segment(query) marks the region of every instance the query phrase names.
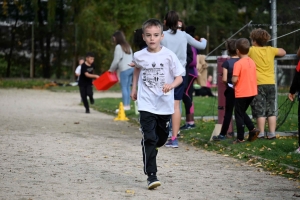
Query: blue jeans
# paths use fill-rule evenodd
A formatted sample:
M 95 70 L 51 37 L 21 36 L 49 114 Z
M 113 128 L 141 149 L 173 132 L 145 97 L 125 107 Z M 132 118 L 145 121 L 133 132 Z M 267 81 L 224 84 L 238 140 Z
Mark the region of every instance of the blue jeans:
M 129 106 L 130 104 L 130 100 L 131 86 L 133 75 L 134 68 L 130 68 L 130 69 L 120 72 L 120 82 L 122 93 L 122 97 L 123 105 L 125 106 Z

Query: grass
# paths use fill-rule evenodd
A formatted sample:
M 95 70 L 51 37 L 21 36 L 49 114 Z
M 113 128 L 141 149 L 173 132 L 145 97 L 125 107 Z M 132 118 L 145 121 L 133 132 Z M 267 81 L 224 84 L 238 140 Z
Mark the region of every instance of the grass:
M 68 80 L 62 80 L 56 81 L 58 82 L 48 79 L 39 79 L 33 78 L 35 79 L 25 78 L 0 78 L 0 88 L 8 88 L 29 89 L 48 89 L 54 92 L 78 92 L 78 86 L 70 86 L 70 81 Z M 113 92 L 116 91 L 120 92 L 120 88 L 119 84 L 115 84 L 114 86 L 108 90 Z
M 225 156 L 230 156 L 235 158 L 244 160 L 250 164 L 259 168 L 263 168 L 269 171 L 271 175 L 282 175 L 291 179 L 298 180 L 300 176 L 300 155 L 292 153 L 298 146 L 298 137 L 280 137 L 275 140 L 257 140 L 253 142 L 248 142 L 241 144 L 231 144 L 232 140 L 228 140 L 219 142 L 210 141 L 210 138 L 215 126 L 216 122 L 217 121 L 200 119 L 196 121 L 196 128 L 191 130 L 183 131 L 180 140 L 193 146 L 201 148 L 221 154 Z M 196 97 L 194 98 L 195 108 L 195 116 L 217 115 L 217 98 Z M 96 99 L 95 103 L 92 107 L 98 111 L 107 113 L 113 115 L 117 115 L 113 112 L 118 108 L 121 98 L 105 98 L 103 99 Z M 289 131 L 290 129 L 297 130 L 297 122 L 296 124 L 297 117 L 289 117 L 286 123 L 283 124 L 280 129 Z M 126 116 L 133 122 L 137 124 L 137 114 L 136 116 L 133 108 L 129 111 L 126 111 Z M 278 102 L 284 101 L 285 97 L 283 96 L 278 98 Z M 294 105 L 291 112 L 295 112 L 297 106 Z M 133 102 L 130 107 L 134 108 Z
M 51 83 L 51 81 L 44 79 L 0 79 L 0 88 L 10 88 L 27 89 L 44 88 L 46 88 L 46 85 Z
M 211 120 L 205 120 L 203 116 L 217 116 L 218 112 L 218 99 L 211 97 L 194 97 L 195 115 L 200 117 L 200 119 L 196 120 L 196 129 L 184 131 L 180 139 L 181 141 L 200 148 L 215 152 L 224 156 L 230 156 L 237 159 L 241 159 L 256 167 L 266 169 L 273 175 L 282 175 L 291 179 L 299 180 L 300 170 L 300 155 L 292 153 L 297 147 L 297 137 L 280 137 L 275 140 L 257 140 L 253 142 L 248 142 L 241 144 L 234 145 L 230 143 L 231 140 L 216 142 L 209 141 L 217 121 Z M 68 81 L 61 81 L 60 86 L 53 84 L 51 80 L 41 79 L 0 79 L 0 88 L 23 88 L 48 89 L 55 92 L 78 92 L 78 86 L 67 86 Z M 95 104 L 91 106 L 98 111 L 113 115 L 117 115 L 113 112 L 118 108 L 121 98 L 106 98 L 102 99 L 96 99 Z M 284 131 L 288 132 L 297 130 L 297 105 L 293 105 L 291 110 L 284 123 L 279 127 L 278 131 Z M 282 121 L 285 116 L 287 109 L 290 104 L 286 99 L 288 95 L 284 94 L 278 96 L 278 107 L 280 108 L 279 113 L 278 122 Z M 131 111 L 126 111 L 126 115 L 132 123 L 138 124 L 134 109 L 129 110 Z M 108 91 L 119 92 L 121 87 L 117 84 Z M 280 88 L 280 92 L 287 93 L 288 90 Z M 130 107 L 134 108 L 133 102 Z M 247 113 L 251 114 L 250 108 Z M 182 113 L 185 113 L 184 106 Z

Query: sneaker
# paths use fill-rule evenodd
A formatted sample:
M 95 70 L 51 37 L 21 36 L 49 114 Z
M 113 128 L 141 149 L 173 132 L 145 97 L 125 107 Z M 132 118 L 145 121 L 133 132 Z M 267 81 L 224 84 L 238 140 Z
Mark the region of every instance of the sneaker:
M 267 139 L 270 140 L 276 139 L 276 137 L 275 133 L 268 133 L 267 135 Z
M 195 124 L 190 125 L 192 124 L 186 124 L 182 126 L 181 125 L 180 130 L 187 130 L 195 128 Z
M 159 180 L 158 180 L 156 176 L 149 176 L 147 180 L 148 188 L 150 190 L 157 188 L 157 187 L 161 186 L 161 184 Z
M 212 140 L 213 138 L 213 141 L 219 141 L 227 139 L 226 136 L 220 134 L 217 136 L 213 136 Z
M 246 142 L 244 141 L 246 140 L 241 140 L 237 139 L 233 141 L 232 144 L 237 144 Z
M 88 110 L 86 110 L 86 113 L 90 113 L 90 111 Z
M 226 138 L 230 138 L 234 137 L 234 132 L 231 132 L 226 134 Z
M 178 148 L 178 142 L 177 138 L 173 140 L 171 139 L 169 139 L 165 145 L 167 147 Z
M 300 154 L 300 147 L 298 148 L 293 152 L 299 154 Z
M 265 134 L 260 132 L 257 137 L 259 139 L 264 139 L 265 138 Z
M 258 136 L 258 134 L 261 132 L 257 129 L 255 128 L 251 131 L 249 131 L 248 141 L 250 141 L 251 142 L 256 140 Z

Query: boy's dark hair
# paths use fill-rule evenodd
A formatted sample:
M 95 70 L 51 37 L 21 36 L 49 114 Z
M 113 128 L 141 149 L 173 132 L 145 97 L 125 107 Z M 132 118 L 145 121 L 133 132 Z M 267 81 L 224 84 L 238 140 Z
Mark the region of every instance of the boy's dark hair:
M 165 24 L 167 28 L 171 29 L 171 33 L 176 34 L 178 25 L 179 16 L 177 12 L 172 10 L 173 11 L 169 11 L 165 16 L 164 21 L 165 19 Z
M 250 38 L 257 43 L 257 45 L 261 46 L 265 46 L 270 39 L 271 39 L 271 35 L 265 30 L 260 28 L 256 29 L 254 29 L 250 34 Z
M 236 39 L 231 39 L 227 40 L 225 44 L 227 51 L 227 52 L 229 56 L 233 56 L 237 55 L 236 50 Z
M 248 39 L 245 38 L 241 38 L 237 40 L 236 43 L 236 49 L 238 49 L 240 53 L 244 55 L 248 54 L 250 46 L 250 43 Z
M 93 57 L 94 59 L 95 56 L 93 52 L 87 52 L 86 54 L 86 58 L 89 57 Z
M 152 19 L 154 18 L 150 19 L 144 22 L 142 26 L 142 30 L 144 34 L 145 29 L 148 27 L 152 26 L 156 26 L 160 28 L 161 30 L 161 35 L 163 32 L 163 24 L 157 19 Z
M 143 32 L 141 27 L 140 29 L 136 29 L 134 32 L 134 38 L 133 38 L 135 46 L 137 46 L 140 50 L 146 47 L 147 45 L 145 41 L 144 41 L 142 36 Z
M 192 36 L 193 38 L 195 36 L 195 32 L 196 28 L 195 27 L 191 25 L 192 26 L 187 26 L 185 30 L 185 32 Z

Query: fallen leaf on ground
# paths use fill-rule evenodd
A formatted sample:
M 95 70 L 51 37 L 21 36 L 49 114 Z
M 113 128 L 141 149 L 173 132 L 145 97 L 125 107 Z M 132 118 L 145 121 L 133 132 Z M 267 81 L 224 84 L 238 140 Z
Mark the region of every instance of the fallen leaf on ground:
M 291 170 L 287 170 L 286 173 L 290 174 L 294 174 L 295 172 Z
M 129 194 L 134 194 L 135 193 L 134 190 L 126 190 L 125 192 Z

